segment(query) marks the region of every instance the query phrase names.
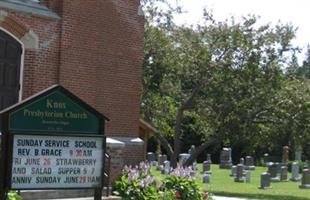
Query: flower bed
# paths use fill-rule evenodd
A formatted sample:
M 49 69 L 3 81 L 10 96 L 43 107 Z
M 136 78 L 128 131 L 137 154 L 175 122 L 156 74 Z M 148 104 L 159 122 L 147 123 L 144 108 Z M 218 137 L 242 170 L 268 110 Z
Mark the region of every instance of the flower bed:
M 211 200 L 212 198 L 208 192 L 201 192 L 198 186 L 195 182 L 194 172 L 189 168 L 185 168 L 179 167 L 171 171 L 171 173 L 161 182 L 155 179 L 150 173 L 150 165 L 141 162 L 139 166 L 131 167 L 124 167 L 122 175 L 120 180 L 116 181 L 115 186 L 115 194 L 119 195 L 125 200 L 132 200 L 130 199 L 139 200 L 178 200 L 176 199 L 185 200 Z

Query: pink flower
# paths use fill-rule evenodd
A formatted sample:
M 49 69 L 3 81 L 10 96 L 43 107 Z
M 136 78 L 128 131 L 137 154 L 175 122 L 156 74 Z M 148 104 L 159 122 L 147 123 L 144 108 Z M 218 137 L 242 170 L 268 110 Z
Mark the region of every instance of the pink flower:
M 209 193 L 208 192 L 204 192 L 203 195 L 203 197 L 207 199 L 209 197 Z
M 177 199 L 181 199 L 182 197 L 182 196 L 181 192 L 177 191 L 176 190 L 175 195 Z

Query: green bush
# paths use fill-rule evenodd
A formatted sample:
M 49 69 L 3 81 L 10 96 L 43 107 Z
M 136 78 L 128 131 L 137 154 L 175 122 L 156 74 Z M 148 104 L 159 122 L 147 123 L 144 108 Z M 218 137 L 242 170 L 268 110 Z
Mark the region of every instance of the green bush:
M 15 191 L 10 191 L 8 194 L 8 200 L 22 200 L 22 197 Z
M 202 194 L 199 187 L 196 183 L 195 180 L 194 171 L 190 168 L 177 167 L 177 168 L 173 170 L 170 174 L 170 176 L 168 176 L 164 179 L 162 187 L 161 187 L 163 191 L 169 192 L 173 191 L 175 195 L 175 199 L 190 200 L 205 200 L 203 199 L 211 200 L 212 198 L 207 192 L 203 193 Z
M 164 180 L 164 182 L 162 188 L 167 191 L 175 191 L 175 195 L 178 199 L 191 200 L 202 200 L 203 198 L 202 194 L 201 194 L 199 189 L 197 185 L 194 180 L 185 177 L 169 176 Z
M 150 174 L 150 166 L 146 164 L 142 163 L 138 166 L 134 167 L 125 167 L 122 175 L 120 179 L 116 181 L 114 187 L 117 190 L 113 193 L 120 196 L 125 200 L 176 200 L 180 199 L 185 200 L 201 200 L 205 199 L 210 200 L 212 199 L 207 192 L 201 193 L 198 186 L 191 175 L 193 174 L 191 168 L 177 168 L 172 171 L 169 176 L 164 179 L 161 187 Z
M 150 169 L 149 165 L 142 163 L 140 165 L 132 168 L 133 167 L 126 167 L 123 169 L 123 173 L 120 179 L 121 180 L 116 181 L 114 186 L 116 190 L 115 194 L 121 196 L 123 200 L 158 200 L 159 198 L 158 192 L 156 186 L 155 180 L 150 174 Z

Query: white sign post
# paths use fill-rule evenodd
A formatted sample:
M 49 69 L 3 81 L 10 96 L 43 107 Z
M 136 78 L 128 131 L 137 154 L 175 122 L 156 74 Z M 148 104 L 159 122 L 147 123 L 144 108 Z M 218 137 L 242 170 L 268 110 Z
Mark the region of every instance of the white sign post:
M 38 135 L 21 135 L 15 134 L 13 141 L 12 171 L 11 184 L 11 189 L 39 189 L 58 189 L 81 188 L 96 188 L 101 182 L 103 155 L 103 137 L 64 136 Z

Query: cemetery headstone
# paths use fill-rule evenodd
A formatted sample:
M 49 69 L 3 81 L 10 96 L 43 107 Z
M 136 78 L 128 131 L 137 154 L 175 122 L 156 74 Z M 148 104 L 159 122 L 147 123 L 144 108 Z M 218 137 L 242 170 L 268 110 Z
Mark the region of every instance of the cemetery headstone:
M 147 155 L 147 160 L 150 164 L 152 166 L 156 167 L 158 164 L 157 160 L 156 162 L 156 157 L 155 153 L 151 152 L 148 152 Z
M 197 162 L 195 162 L 197 161 L 193 162 L 192 167 L 192 168 L 195 172 L 197 169 Z
M 211 164 L 212 164 L 211 155 L 212 154 L 207 154 L 207 161 Z
M 195 145 L 191 145 L 191 147 L 188 152 L 190 155 L 194 154 L 196 146 L 195 148 Z M 195 159 L 192 166 L 193 170 L 196 170 L 197 168 L 197 162 Z
M 287 165 L 289 157 L 289 147 L 288 146 L 284 146 L 283 148 L 282 155 L 282 163 L 283 165 Z
M 260 181 L 260 185 L 259 189 L 267 189 L 271 188 L 270 183 L 270 179 L 271 177 L 269 173 L 265 172 L 261 174 L 260 179 L 261 177 Z
M 160 170 L 161 174 L 165 174 L 165 169 L 164 165 L 160 165 Z
M 170 161 L 166 160 L 165 162 L 164 160 L 164 170 L 165 174 L 169 174 L 170 172 L 171 167 L 170 166 Z
M 284 182 L 288 181 L 288 168 L 286 166 L 282 166 L 281 169 L 280 177 L 280 181 Z
M 268 162 L 270 162 L 269 158 L 269 154 L 267 153 L 265 153 L 263 158 L 265 166 Z
M 158 166 L 158 162 L 156 161 L 152 161 L 151 164 L 151 166 L 156 167 Z
M 280 178 L 278 176 L 278 164 L 276 163 L 274 163 L 268 167 L 268 171 L 270 174 L 270 180 L 273 182 L 279 182 L 280 180 Z
M 235 165 L 234 164 L 231 168 L 231 172 L 230 176 L 236 177 L 237 173 L 237 166 Z
M 310 169 L 310 160 L 307 160 L 307 168 Z
M 179 154 L 179 164 L 182 166 L 190 156 L 190 154 L 186 153 L 181 153 L 183 154 Z
M 245 181 L 244 176 L 244 166 L 242 164 L 238 164 L 237 167 L 237 171 L 236 176 L 234 180 L 236 182 L 243 182 Z
M 245 181 L 246 183 L 250 183 L 251 181 L 251 172 L 250 171 L 246 171 L 245 174 Z
M 190 175 L 191 177 L 195 177 L 196 173 L 193 169 L 191 172 L 190 170 Z
M 202 179 L 203 183 L 208 184 L 210 183 L 210 177 L 212 177 L 208 174 L 204 174 L 202 178 L 203 180 Z
M 156 161 L 156 157 L 155 153 L 151 152 L 148 152 L 147 155 L 147 161 L 151 163 L 151 162 Z
M 309 167 L 309 163 L 305 162 L 304 161 L 303 168 L 304 169 L 308 169 Z
M 299 168 L 299 164 L 297 162 L 293 162 L 292 164 L 292 168 L 291 173 L 292 171 L 292 176 L 290 180 L 295 182 L 300 181 L 301 177 L 300 179 Z
M 249 156 L 246 156 L 245 163 L 245 169 L 248 170 L 255 170 L 254 161 L 253 157 Z
M 302 189 L 310 189 L 310 169 L 304 169 L 302 174 L 301 185 L 299 187 Z
M 209 174 L 213 173 L 211 171 L 211 163 L 208 161 L 204 161 L 203 164 L 203 173 Z
M 274 164 L 273 162 L 267 162 L 266 165 L 267 168 L 269 169 L 270 166 Z
M 304 189 L 310 189 L 310 169 L 304 169 L 302 174 L 301 185 L 300 184 L 299 188 Z
M 164 165 L 164 163 L 167 159 L 167 155 L 159 155 L 158 162 L 159 165 Z
M 245 158 L 240 158 L 240 160 L 239 164 L 245 165 L 243 164 L 245 164 L 244 159 Z
M 283 164 L 278 162 L 275 163 L 275 164 L 277 167 L 277 173 L 280 174 L 281 172 L 281 168 Z
M 295 150 L 295 161 L 301 161 L 302 157 L 302 147 L 301 146 L 297 146 Z
M 189 154 L 193 154 L 195 151 L 195 145 L 191 145 L 190 149 L 188 151 Z
M 220 166 L 219 164 L 220 169 L 230 169 L 232 165 L 231 152 L 231 148 L 223 148 L 220 154 Z

